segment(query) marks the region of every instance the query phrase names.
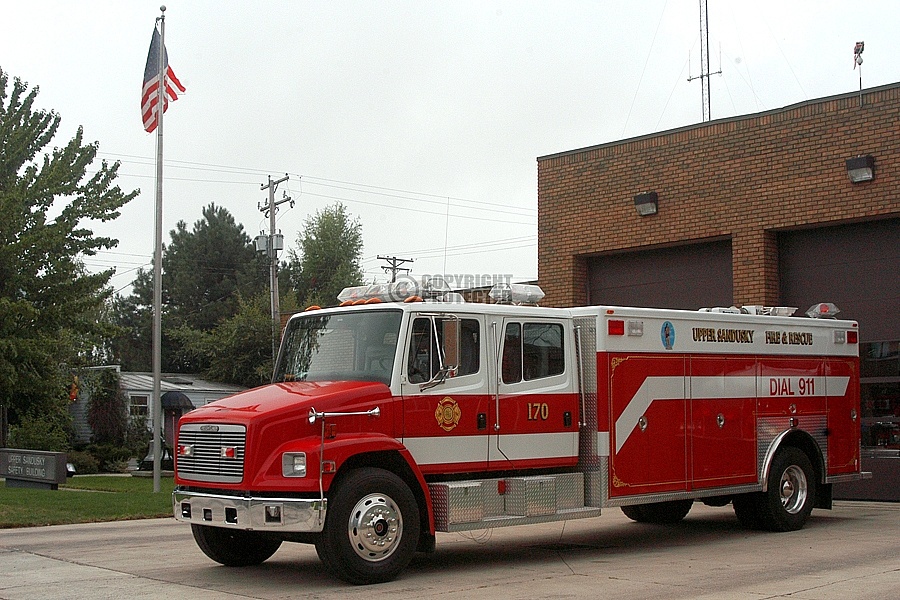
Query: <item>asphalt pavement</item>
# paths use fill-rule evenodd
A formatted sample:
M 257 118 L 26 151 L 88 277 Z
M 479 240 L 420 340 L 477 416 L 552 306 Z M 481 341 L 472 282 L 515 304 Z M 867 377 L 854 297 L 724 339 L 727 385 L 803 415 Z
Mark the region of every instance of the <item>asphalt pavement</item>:
M 809 600 L 900 599 L 900 504 L 839 501 L 832 511 L 815 510 L 804 530 L 774 534 L 741 529 L 730 507 L 710 508 L 696 503 L 685 521 L 671 527 L 632 523 L 617 509 L 605 510 L 599 518 L 459 534 L 439 534 L 435 554 L 418 555 L 395 582 L 355 588 L 326 575 L 311 545 L 285 544 L 263 565 L 246 568 L 226 568 L 206 558 L 196 546 L 187 525 L 164 519 L 1 530 L 0 535 L 0 597 L 4 600 L 194 599 L 407 598 L 512 600 L 529 598 L 706 599 L 756 600 L 774 598 Z

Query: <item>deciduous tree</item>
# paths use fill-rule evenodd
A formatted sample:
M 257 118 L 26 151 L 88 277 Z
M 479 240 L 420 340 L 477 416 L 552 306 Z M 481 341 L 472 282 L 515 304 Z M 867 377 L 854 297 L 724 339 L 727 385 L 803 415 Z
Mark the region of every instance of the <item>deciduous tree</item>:
M 84 267 L 83 258 L 116 246 L 118 240 L 96 236 L 89 227 L 92 222 L 106 222 L 119 216 L 119 209 L 138 193 L 124 193 L 115 183 L 119 163 L 94 164 L 99 144 L 85 143 L 81 127 L 68 143 L 48 150 L 60 126 L 60 117 L 56 112 L 34 108 L 39 89 L 15 78 L 10 88 L 9 76 L 0 69 L 0 401 L 12 408 L 11 421 L 50 411 L 64 411 L 73 370 L 89 361 L 101 338 L 110 332 L 100 315 L 104 302 L 112 293 L 108 286 L 113 270 L 90 274 Z
M 304 228 L 298 237 L 298 251 L 290 250 L 287 268 L 290 273 L 289 279 L 301 306 L 313 304 L 324 306 L 337 305 L 337 296 L 344 287 L 358 285 L 363 282 L 363 274 L 360 264 L 363 245 L 362 236 L 362 226 L 358 218 L 353 218 L 340 202 L 316 212 L 304 222 Z

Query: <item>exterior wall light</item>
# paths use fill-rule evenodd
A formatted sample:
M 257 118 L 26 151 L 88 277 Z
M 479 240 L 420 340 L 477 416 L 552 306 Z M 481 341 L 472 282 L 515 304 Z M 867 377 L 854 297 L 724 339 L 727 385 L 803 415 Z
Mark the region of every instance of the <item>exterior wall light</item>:
M 656 214 L 658 211 L 658 195 L 655 191 L 639 193 L 638 195 L 634 196 L 634 204 L 638 214 L 641 216 L 646 216 Z
M 846 166 L 849 178 L 852 183 L 856 183 L 868 181 L 874 179 L 875 161 L 873 156 L 869 155 L 864 155 L 846 160 Z

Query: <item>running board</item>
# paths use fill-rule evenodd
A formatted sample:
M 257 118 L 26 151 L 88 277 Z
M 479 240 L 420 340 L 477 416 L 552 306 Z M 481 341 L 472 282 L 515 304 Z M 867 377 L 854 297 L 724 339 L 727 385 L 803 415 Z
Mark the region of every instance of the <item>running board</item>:
M 600 515 L 600 507 L 585 507 L 584 502 L 584 476 L 580 473 L 434 483 L 429 485 L 437 531 L 453 532 L 594 517 Z

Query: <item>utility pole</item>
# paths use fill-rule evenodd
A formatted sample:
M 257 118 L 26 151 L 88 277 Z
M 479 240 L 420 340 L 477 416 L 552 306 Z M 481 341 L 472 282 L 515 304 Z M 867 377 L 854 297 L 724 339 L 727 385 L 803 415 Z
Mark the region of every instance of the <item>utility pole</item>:
M 261 184 L 261 190 L 268 190 L 268 203 L 258 203 L 258 209 L 269 217 L 269 232 L 268 236 L 262 234 L 255 239 L 257 252 L 265 252 L 270 261 L 270 288 L 272 319 L 272 350 L 273 366 L 277 356 L 277 345 L 280 335 L 280 312 L 277 270 L 278 266 L 278 251 L 284 248 L 283 234 L 275 232 L 275 216 L 278 206 L 288 201 L 293 208 L 294 202 L 284 191 L 282 200 L 275 201 L 275 190 L 279 184 L 290 179 L 287 174 L 274 182 L 270 174 L 267 184 Z
M 392 283 L 396 281 L 397 272 L 402 271 L 408 273 L 411 269 L 398 266 L 408 262 L 412 263 L 414 259 L 404 259 L 391 256 L 386 256 L 378 255 L 376 259 L 388 261 L 389 265 L 380 267 L 387 273 L 391 272 L 391 281 Z

